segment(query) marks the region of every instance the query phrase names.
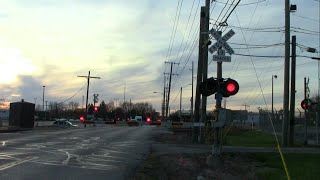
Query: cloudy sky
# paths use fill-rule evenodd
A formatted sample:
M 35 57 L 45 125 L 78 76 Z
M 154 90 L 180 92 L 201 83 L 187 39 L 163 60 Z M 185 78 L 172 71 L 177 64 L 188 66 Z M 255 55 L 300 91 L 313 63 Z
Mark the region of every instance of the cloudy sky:
M 170 66 L 165 61 L 180 63 L 173 66 L 173 73 L 178 74 L 172 77 L 171 103 L 171 110 L 178 109 L 180 88 L 183 87 L 182 109 L 190 109 L 191 85 L 191 65 L 194 61 L 196 75 L 198 44 L 197 38 L 198 34 L 200 7 L 205 4 L 205 0 L 95 0 L 0 0 L 0 62 L 1 66 L 0 77 L 0 97 L 11 103 L 23 99 L 30 102 L 42 103 L 43 86 L 45 86 L 45 101 L 61 102 L 68 99 L 82 103 L 82 98 L 86 93 L 86 79 L 76 76 L 87 75 L 90 70 L 92 75 L 102 79 L 91 79 L 89 101 L 93 100 L 93 94 L 100 94 L 99 99 L 108 102 L 118 98 L 118 103 L 123 101 L 125 95 L 126 101 L 130 99 L 134 102 L 150 102 L 159 111 L 162 97 L 164 74 L 169 72 Z M 228 42 L 237 54 L 252 55 L 248 56 L 232 55 L 232 62 L 223 64 L 223 77 L 230 77 L 236 79 L 240 85 L 240 90 L 238 94 L 227 99 L 226 103 L 228 108 L 235 109 L 244 109 L 244 104 L 251 105 L 247 109 L 256 111 L 257 107 L 270 108 L 271 98 L 271 75 L 279 75 L 274 81 L 275 109 L 281 109 L 283 99 L 283 71 L 284 57 L 252 57 L 257 56 L 284 56 L 284 0 L 242 0 L 227 20 L 228 27 L 222 28 L 224 34 L 232 28 L 236 33 Z M 320 1 L 316 0 L 292 0 L 291 4 L 297 4 L 297 11 L 291 14 L 291 35 L 297 35 L 297 55 L 319 57 L 319 54 L 306 52 L 306 47 L 320 49 L 319 22 Z M 310 77 L 310 95 L 318 94 L 318 61 L 303 57 L 297 57 L 297 92 L 296 103 L 298 108 L 303 96 L 303 77 Z M 230 5 L 233 0 L 219 0 L 211 3 L 210 28 L 225 18 L 231 10 Z M 209 54 L 209 76 L 216 76 L 216 63 L 211 62 L 212 54 Z M 210 96 L 208 102 L 209 109 L 213 109 L 214 97 Z

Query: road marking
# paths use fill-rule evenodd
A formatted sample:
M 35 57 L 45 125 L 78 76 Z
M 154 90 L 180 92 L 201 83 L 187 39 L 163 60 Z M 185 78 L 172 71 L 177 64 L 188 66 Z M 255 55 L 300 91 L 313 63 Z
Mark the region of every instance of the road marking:
M 62 162 L 63 165 L 67 165 L 71 157 L 69 153 L 67 152 L 66 151 L 67 157 L 68 155 L 67 159 Z
M 7 169 L 23 163 L 37 159 L 39 157 L 27 157 L 27 158 L 23 160 L 19 160 L 14 162 L 7 163 L 0 166 L 0 171 L 5 170 Z

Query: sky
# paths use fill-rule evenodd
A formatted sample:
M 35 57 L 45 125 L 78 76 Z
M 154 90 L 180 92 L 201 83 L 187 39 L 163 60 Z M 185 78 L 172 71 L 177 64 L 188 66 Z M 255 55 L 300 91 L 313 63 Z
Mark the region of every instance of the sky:
M 102 79 L 90 79 L 89 103 L 93 101 L 93 94 L 99 94 L 99 103 L 103 100 L 107 102 L 116 100 L 118 104 L 124 101 L 151 103 L 156 110 L 160 112 L 164 81 L 164 73 L 170 73 L 170 65 L 164 62 L 176 62 L 173 69 L 172 83 L 170 107 L 172 111 L 179 109 L 180 88 L 182 87 L 182 109 L 190 109 L 191 85 L 191 68 L 194 61 L 194 77 L 197 72 L 199 23 L 200 17 L 200 6 L 205 6 L 205 0 L 163 0 L 159 1 L 149 0 L 51 0 L 0 0 L 0 62 L 2 70 L 0 72 L 0 98 L 8 102 L 25 101 L 42 104 L 42 96 L 45 91 L 45 102 L 64 102 L 75 101 L 82 105 L 82 100 L 86 93 L 86 79 L 77 76 L 87 76 L 89 71 L 93 75 Z M 231 55 L 231 62 L 223 63 L 223 77 L 236 79 L 241 87 L 237 94 L 226 99 L 226 105 L 229 109 L 256 111 L 258 107 L 270 109 L 271 105 L 271 82 L 273 74 L 279 76 L 274 81 L 274 107 L 278 110 L 282 108 L 283 96 L 284 57 L 251 57 L 255 56 L 284 56 L 284 0 L 242 0 L 231 14 L 227 21 L 228 26 L 222 28 L 223 35 L 232 29 L 236 34 L 227 42 L 237 53 L 252 56 Z M 305 47 L 312 47 L 320 51 L 320 31 L 319 16 L 320 2 L 316 0 L 291 0 L 291 4 L 297 4 L 297 11 L 291 13 L 291 35 L 297 35 L 297 55 L 302 56 L 319 57 L 319 53 L 308 53 Z M 319 65 L 317 61 L 304 57 L 297 57 L 296 91 L 296 107 L 300 109 L 300 103 L 303 98 L 303 85 L 304 77 L 309 77 L 310 96 L 318 94 Z M 233 0 L 216 0 L 211 3 L 210 28 L 216 28 L 215 24 L 227 16 L 232 8 L 231 4 Z M 216 62 L 211 62 L 213 54 L 209 54 L 208 77 L 216 77 Z M 214 108 L 214 96 L 209 96 L 208 101 L 208 111 Z M 274 45 L 260 48 L 256 45 Z

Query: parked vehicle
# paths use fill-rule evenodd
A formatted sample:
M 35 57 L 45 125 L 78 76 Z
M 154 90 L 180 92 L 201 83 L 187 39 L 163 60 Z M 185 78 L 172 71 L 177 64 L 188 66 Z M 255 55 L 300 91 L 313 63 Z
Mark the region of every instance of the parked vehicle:
M 52 126 L 55 127 L 66 127 L 64 128 L 69 127 L 78 127 L 78 126 L 71 123 L 70 121 L 66 120 L 62 119 L 64 120 L 56 120 L 53 124 Z
M 126 123 L 130 126 L 139 126 L 140 123 L 135 119 L 132 119 L 130 120 Z
M 128 125 L 138 125 L 136 126 L 140 125 L 143 125 L 143 120 L 142 116 L 135 116 L 135 118 L 128 121 L 127 122 Z

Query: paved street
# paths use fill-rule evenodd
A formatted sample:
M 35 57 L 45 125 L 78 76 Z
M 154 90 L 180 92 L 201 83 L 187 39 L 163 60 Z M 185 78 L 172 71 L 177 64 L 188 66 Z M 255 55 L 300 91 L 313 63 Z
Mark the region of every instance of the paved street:
M 146 156 L 151 147 L 151 135 L 157 127 L 146 126 L 134 127 L 121 127 L 110 126 L 106 127 L 98 127 L 67 129 L 43 130 L 36 130 L 13 133 L 0 133 L 0 180 L 17 180 L 26 179 L 24 180 L 45 179 L 51 180 L 62 179 L 121 179 L 128 179 L 135 171 L 135 169 Z

